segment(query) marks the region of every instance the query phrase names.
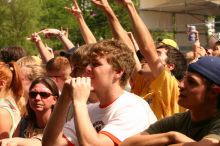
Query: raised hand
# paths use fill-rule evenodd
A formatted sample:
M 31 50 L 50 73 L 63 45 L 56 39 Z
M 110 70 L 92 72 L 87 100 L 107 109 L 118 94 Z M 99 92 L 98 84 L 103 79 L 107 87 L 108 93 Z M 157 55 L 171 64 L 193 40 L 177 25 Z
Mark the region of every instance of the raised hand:
M 72 0 L 73 4 L 73 6 L 71 8 L 67 7 L 64 8 L 67 9 L 70 13 L 74 14 L 75 17 L 78 18 L 82 16 L 82 12 L 79 6 L 78 5 L 77 1 L 76 0 Z
M 72 98 L 71 97 L 72 93 L 71 95 L 72 89 L 70 85 L 71 79 L 67 79 L 64 84 L 61 94 L 60 98 L 64 99 L 70 102 Z
M 73 102 L 82 103 L 87 103 L 90 93 L 91 87 L 91 79 L 88 77 L 78 77 L 76 78 L 72 78 L 70 84 L 71 88 L 72 88 L 71 92 L 72 94 L 72 98 Z
M 72 78 L 65 81 L 61 96 L 61 98 L 64 98 L 68 100 L 68 101 L 72 100 L 73 102 L 75 101 L 83 103 L 87 103 L 90 94 L 91 84 L 91 79 L 88 77 L 78 77 L 76 78 Z
M 26 38 L 26 39 L 31 41 L 37 43 L 40 41 L 41 41 L 41 39 L 39 35 L 39 33 L 36 33 L 36 32 L 32 34 L 31 37 Z
M 107 0 L 92 0 L 93 3 L 98 7 L 102 9 L 104 9 L 110 6 L 109 5 L 109 4 Z

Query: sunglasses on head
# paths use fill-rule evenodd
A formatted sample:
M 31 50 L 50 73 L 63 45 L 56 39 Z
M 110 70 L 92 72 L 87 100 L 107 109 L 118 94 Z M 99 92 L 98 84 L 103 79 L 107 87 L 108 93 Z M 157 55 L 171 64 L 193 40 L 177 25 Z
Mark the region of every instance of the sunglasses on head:
M 30 92 L 29 93 L 29 97 L 32 98 L 37 98 L 35 97 L 39 94 L 41 98 L 47 98 L 53 94 L 46 92 L 40 92 L 32 91 Z

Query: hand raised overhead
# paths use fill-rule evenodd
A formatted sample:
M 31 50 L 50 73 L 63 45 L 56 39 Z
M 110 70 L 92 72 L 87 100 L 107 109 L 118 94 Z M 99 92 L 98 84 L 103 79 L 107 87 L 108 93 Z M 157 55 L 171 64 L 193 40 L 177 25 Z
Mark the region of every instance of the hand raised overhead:
M 78 18 L 82 15 L 82 12 L 79 6 L 78 5 L 77 1 L 76 0 L 72 0 L 73 6 L 71 8 L 67 7 L 63 7 L 66 9 L 71 13 L 74 14 L 75 17 Z
M 108 7 L 110 7 L 108 1 L 109 0 L 92 0 L 93 3 L 98 7 L 102 9 L 104 9 Z
M 34 33 L 33 32 L 31 36 L 26 38 L 26 39 L 36 43 L 38 43 L 41 39 L 39 35 L 39 33 L 35 32 Z

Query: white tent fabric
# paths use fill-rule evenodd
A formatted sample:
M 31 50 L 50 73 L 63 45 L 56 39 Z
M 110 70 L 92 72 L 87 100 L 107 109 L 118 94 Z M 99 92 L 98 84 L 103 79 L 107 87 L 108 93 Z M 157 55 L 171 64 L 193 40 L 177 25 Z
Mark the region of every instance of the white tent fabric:
M 163 12 L 186 13 L 184 14 L 195 14 L 202 15 L 213 16 L 220 15 L 220 0 L 140 0 L 140 9 L 143 10 L 151 10 Z
M 197 24 L 202 23 L 204 24 L 206 20 L 206 16 L 213 16 L 220 15 L 220 0 L 140 0 L 140 14 L 143 20 L 148 27 L 152 30 L 170 32 L 175 32 L 175 38 L 178 44 L 183 47 L 191 46 L 192 44 L 189 43 L 186 31 L 187 29 L 187 24 Z M 207 38 L 206 34 L 207 28 L 203 25 L 198 25 L 196 30 L 199 30 L 200 34 L 200 40 L 203 46 L 207 46 Z

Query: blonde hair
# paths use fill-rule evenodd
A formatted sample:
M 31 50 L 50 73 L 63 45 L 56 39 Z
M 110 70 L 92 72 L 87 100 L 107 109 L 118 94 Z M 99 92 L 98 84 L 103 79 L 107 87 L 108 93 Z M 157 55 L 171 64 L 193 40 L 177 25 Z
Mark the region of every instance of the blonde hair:
M 128 48 L 128 46 L 121 41 L 119 40 L 104 40 L 94 44 L 89 50 L 88 54 L 89 54 L 90 59 L 96 59 L 97 57 L 101 57 L 105 56 L 107 59 L 108 63 L 112 65 L 115 70 L 122 70 L 123 72 L 123 73 L 120 79 L 120 85 L 123 87 L 125 87 L 128 81 L 134 70 L 135 66 L 135 61 L 133 56 L 133 52 Z
M 42 65 L 42 61 L 39 57 L 35 56 L 26 56 L 21 58 L 15 63 L 19 64 L 17 65 L 21 67 L 23 66 L 28 65 Z
M 25 71 L 26 74 L 25 74 L 30 81 L 31 81 L 37 78 L 38 77 L 42 76 L 46 76 L 46 72 L 45 67 L 42 63 L 42 60 L 38 57 L 30 56 L 26 56 L 22 58 L 17 61 L 17 63 L 22 70 L 26 70 Z

